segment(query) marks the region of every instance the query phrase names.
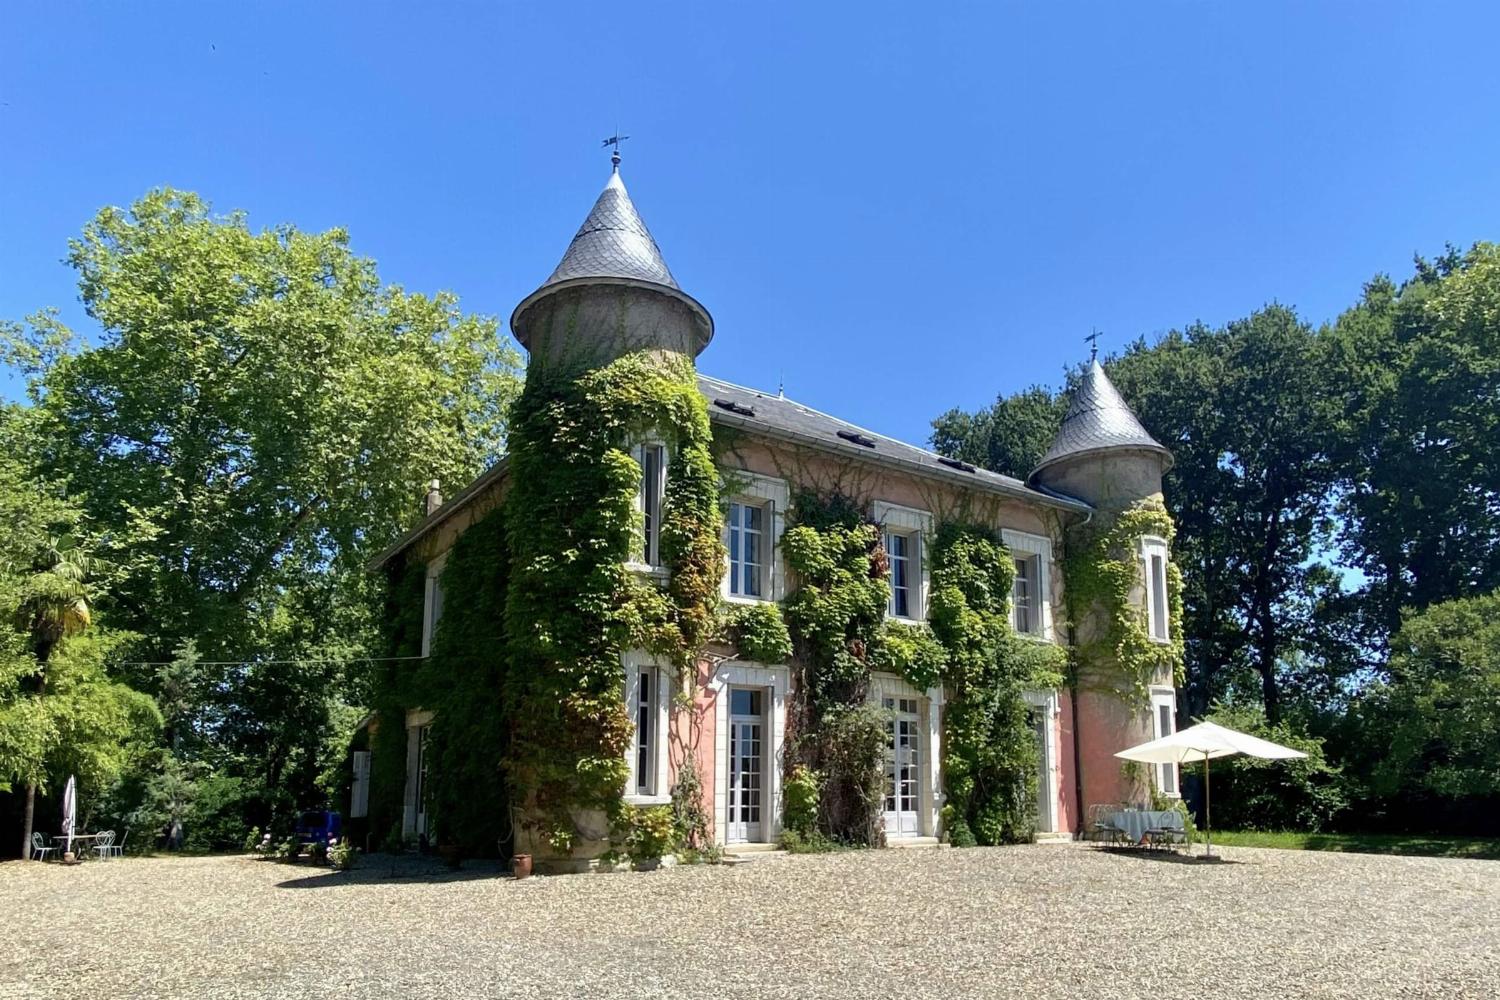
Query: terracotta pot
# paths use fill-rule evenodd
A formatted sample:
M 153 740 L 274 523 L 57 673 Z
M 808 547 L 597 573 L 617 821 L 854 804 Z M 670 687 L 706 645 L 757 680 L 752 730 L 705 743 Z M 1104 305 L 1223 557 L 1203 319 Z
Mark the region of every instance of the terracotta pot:
M 532 856 L 528 854 L 518 854 L 513 857 L 512 864 L 512 873 L 514 878 L 519 879 L 527 878 L 532 875 L 533 867 Z

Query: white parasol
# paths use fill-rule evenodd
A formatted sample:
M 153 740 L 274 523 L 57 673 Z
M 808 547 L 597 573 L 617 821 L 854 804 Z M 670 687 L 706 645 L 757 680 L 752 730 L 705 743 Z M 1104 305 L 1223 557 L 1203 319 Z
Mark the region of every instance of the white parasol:
M 1177 764 L 1194 762 L 1201 759 L 1205 765 L 1205 830 L 1207 837 L 1207 854 L 1211 856 L 1211 816 L 1209 786 L 1209 760 L 1236 754 L 1243 754 L 1268 759 L 1290 759 L 1307 757 L 1303 752 L 1208 722 L 1204 722 L 1180 731 L 1117 753 L 1116 757 L 1139 762 L 1157 764 Z

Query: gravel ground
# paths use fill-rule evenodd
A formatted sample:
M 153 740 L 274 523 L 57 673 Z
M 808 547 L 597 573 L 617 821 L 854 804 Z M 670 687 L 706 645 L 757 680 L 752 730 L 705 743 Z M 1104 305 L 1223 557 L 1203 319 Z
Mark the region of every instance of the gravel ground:
M 337 874 L 244 858 L 124 859 L 74 868 L 17 862 L 0 865 L 0 910 L 12 932 L 0 952 L 0 996 L 157 997 L 339 996 L 846 997 L 1204 998 L 1405 997 L 1495 998 L 1500 989 L 1500 863 L 1230 848 L 1228 864 L 1202 865 L 1102 852 L 1071 845 L 998 849 L 885 851 L 766 859 L 745 865 L 510 881 L 491 872 L 439 872 L 371 858 L 353 873 Z

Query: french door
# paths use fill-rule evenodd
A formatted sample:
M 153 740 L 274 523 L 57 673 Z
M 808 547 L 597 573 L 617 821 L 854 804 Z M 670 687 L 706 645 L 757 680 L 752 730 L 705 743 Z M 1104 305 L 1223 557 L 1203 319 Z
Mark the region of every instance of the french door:
M 764 699 L 761 690 L 731 689 L 728 743 L 727 820 L 725 838 L 729 843 L 760 842 L 763 834 L 764 744 Z
M 889 715 L 887 726 L 887 753 L 884 822 L 887 837 L 907 837 L 920 835 L 920 719 L 918 701 L 913 698 L 884 698 L 882 703 Z

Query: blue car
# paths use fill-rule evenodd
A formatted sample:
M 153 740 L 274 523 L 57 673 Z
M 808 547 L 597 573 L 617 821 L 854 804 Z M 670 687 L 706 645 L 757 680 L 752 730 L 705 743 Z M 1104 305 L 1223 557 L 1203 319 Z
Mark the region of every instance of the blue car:
M 341 815 L 337 812 L 323 811 L 309 811 L 301 814 L 298 819 L 295 832 L 297 840 L 304 844 L 319 842 L 325 843 L 335 842 L 342 837 Z

